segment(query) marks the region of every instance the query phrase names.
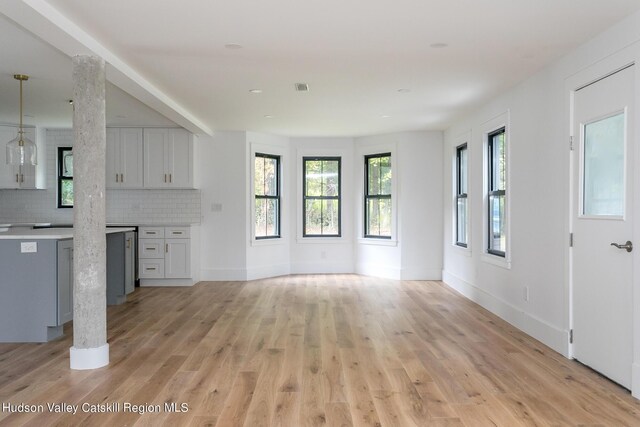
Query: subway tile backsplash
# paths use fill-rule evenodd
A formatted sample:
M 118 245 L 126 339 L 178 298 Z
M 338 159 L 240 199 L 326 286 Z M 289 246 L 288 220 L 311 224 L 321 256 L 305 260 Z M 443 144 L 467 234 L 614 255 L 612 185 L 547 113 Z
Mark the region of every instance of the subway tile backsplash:
M 201 215 L 201 199 L 200 190 L 144 190 L 106 190 L 106 219 L 108 223 L 145 224 L 163 224 L 163 225 L 200 223 Z M 0 223 L 18 223 L 47 222 L 59 224 L 65 223 L 70 224 L 73 220 L 73 209 L 57 209 L 56 198 L 57 187 L 56 178 L 56 155 L 58 146 L 73 146 L 73 131 L 69 129 L 47 129 L 45 133 L 46 137 L 46 159 L 40 157 L 39 162 L 46 161 L 46 190 L 0 190 Z

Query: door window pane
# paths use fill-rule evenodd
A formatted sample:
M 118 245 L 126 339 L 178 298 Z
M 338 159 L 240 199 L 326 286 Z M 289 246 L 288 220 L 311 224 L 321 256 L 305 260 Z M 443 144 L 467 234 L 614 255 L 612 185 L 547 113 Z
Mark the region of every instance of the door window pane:
M 624 212 L 625 192 L 624 184 L 625 162 L 625 113 L 620 114 L 587 124 L 584 128 L 583 202 L 583 215 L 623 216 Z

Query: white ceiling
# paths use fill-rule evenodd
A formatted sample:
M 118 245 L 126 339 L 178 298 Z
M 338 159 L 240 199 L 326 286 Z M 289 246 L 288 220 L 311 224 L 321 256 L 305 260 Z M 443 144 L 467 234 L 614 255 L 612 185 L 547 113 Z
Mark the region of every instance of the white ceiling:
M 191 0 L 172 1 L 144 0 L 24 0 L 31 5 L 49 4 L 85 31 L 173 101 L 212 129 L 242 129 L 294 136 L 351 136 L 420 129 L 445 129 L 453 119 L 478 106 L 527 77 L 552 61 L 640 8 L 639 0 L 323 0 L 247 0 L 225 1 Z M 25 61 L 42 80 L 29 82 L 42 105 L 35 115 L 61 121 L 70 89 L 70 61 L 59 51 L 48 52 L 39 40 L 7 34 L 7 19 L 0 20 L 0 117 L 4 117 L 8 82 L 14 72 L 30 72 L 10 66 Z M 294 92 L 295 82 L 307 82 L 311 92 Z M 239 50 L 224 47 L 230 43 L 243 45 Z M 430 46 L 438 43 L 447 43 L 444 49 Z M 250 89 L 263 89 L 261 94 L 248 93 Z M 115 100 L 110 108 L 115 119 Z

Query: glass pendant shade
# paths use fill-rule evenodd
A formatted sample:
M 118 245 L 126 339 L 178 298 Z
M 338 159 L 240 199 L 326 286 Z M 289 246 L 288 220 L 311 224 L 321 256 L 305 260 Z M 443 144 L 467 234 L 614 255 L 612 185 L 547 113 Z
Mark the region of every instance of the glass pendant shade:
M 24 136 L 23 120 L 23 82 L 29 79 L 28 75 L 17 74 L 13 77 L 20 82 L 20 124 L 17 137 L 7 143 L 6 148 L 6 160 L 7 164 L 16 165 L 37 165 L 37 148 L 34 142 L 33 142 Z
M 19 129 L 17 137 L 7 143 L 6 150 L 6 156 L 7 164 L 18 165 L 37 165 L 37 147 L 32 141 L 25 137 L 22 128 Z

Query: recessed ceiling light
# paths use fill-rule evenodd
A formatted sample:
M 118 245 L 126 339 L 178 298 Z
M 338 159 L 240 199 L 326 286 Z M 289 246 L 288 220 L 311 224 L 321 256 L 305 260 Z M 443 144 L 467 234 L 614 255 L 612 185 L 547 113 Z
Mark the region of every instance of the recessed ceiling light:
M 402 88 L 397 90 L 399 91 L 397 92 L 403 93 L 407 93 L 411 91 L 410 89 Z
M 249 92 L 255 94 L 259 94 L 263 92 L 261 89 L 252 89 L 250 90 L 249 91 Z
M 309 85 L 306 83 L 296 83 L 295 85 L 296 91 L 302 92 L 306 92 L 309 91 Z
M 233 43 L 229 43 L 231 44 L 225 44 L 225 48 L 233 50 L 242 49 L 243 47 L 242 45 Z
M 68 102 L 70 105 L 73 105 L 74 102 L 73 99 L 69 99 Z
M 448 47 L 448 44 L 440 42 L 438 43 L 434 43 L 430 44 L 430 47 L 433 48 L 437 49 L 444 48 Z
M 386 119 L 386 118 L 390 118 L 392 116 L 388 115 L 382 115 L 381 118 Z
M 265 115 L 264 118 L 268 119 L 272 119 L 274 117 L 271 115 Z
M 34 118 L 34 116 L 29 114 L 24 114 L 24 117 L 33 118 Z

